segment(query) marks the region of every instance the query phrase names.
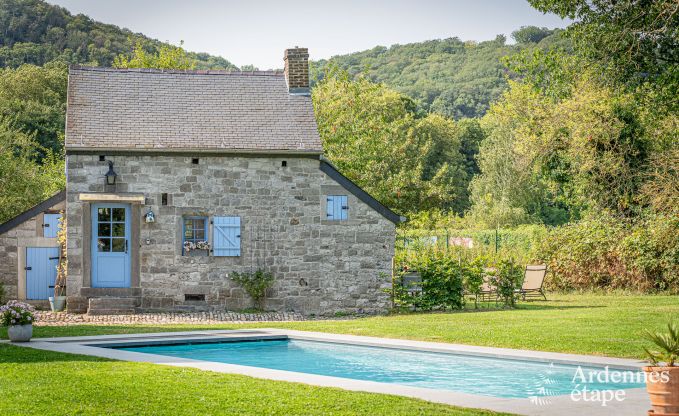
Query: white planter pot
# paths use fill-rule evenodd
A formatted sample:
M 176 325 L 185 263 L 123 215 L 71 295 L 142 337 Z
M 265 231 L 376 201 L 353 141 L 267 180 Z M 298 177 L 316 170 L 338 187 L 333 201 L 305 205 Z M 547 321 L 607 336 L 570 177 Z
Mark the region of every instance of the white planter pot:
M 8 330 L 8 334 L 10 341 L 15 342 L 26 342 L 31 340 L 33 327 L 31 323 L 27 325 L 19 325 L 9 326 Z

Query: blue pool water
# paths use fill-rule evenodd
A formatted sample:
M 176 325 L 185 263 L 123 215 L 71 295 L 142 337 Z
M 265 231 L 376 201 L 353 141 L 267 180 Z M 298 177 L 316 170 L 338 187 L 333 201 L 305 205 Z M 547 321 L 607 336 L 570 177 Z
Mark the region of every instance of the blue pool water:
M 570 394 L 574 388 L 583 388 L 583 384 L 573 380 L 578 367 L 516 360 L 436 353 L 299 340 L 264 340 L 258 341 L 129 347 L 117 348 L 122 350 L 232 364 L 388 383 L 498 397 L 521 398 Z M 612 390 L 643 387 L 643 383 L 600 383 L 595 378 L 593 383 L 585 383 L 588 390 Z M 589 371 L 602 372 L 603 368 L 583 368 L 583 374 L 589 379 Z

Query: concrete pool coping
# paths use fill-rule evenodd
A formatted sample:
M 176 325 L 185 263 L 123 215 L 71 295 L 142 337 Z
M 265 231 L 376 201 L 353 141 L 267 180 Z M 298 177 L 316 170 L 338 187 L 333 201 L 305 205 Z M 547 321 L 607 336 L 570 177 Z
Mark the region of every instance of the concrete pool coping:
M 246 330 L 212 330 L 154 333 L 47 338 L 37 338 L 27 343 L 10 343 L 14 345 L 52 351 L 87 355 L 118 360 L 159 364 L 181 367 L 188 367 L 223 373 L 239 374 L 259 378 L 340 388 L 348 390 L 406 396 L 444 404 L 529 415 L 576 415 L 585 414 L 594 416 L 615 414 L 620 416 L 645 414 L 651 405 L 644 388 L 625 389 L 625 400 L 608 402 L 605 407 L 598 402 L 573 400 L 570 395 L 548 396 L 537 399 L 521 398 L 503 398 L 377 382 L 213 362 L 127 351 L 103 347 L 143 344 L 148 345 L 159 345 L 172 343 L 236 341 L 250 339 L 294 339 L 453 354 L 583 366 L 608 367 L 620 370 L 638 370 L 647 363 L 638 360 L 500 348 L 348 335 L 278 329 L 250 329 Z

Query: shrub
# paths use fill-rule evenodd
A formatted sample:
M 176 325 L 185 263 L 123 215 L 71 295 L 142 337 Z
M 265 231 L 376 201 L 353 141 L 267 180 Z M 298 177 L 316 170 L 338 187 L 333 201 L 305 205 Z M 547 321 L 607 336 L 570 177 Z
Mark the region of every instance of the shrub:
M 31 324 L 35 321 L 34 313 L 35 309 L 31 305 L 16 301 L 10 301 L 5 305 L 0 307 L 0 324 L 4 326 L 26 325 Z
M 263 302 L 266 295 L 266 291 L 274 284 L 274 277 L 270 272 L 266 272 L 260 269 L 258 269 L 255 273 L 249 272 L 239 273 L 235 272 L 231 274 L 231 279 L 242 287 L 255 302 L 258 305 L 259 309 L 263 309 Z
M 497 288 L 498 295 L 503 301 L 505 305 L 511 307 L 515 306 L 515 300 L 516 290 L 520 288 L 523 282 L 524 274 L 524 269 L 512 260 L 501 260 L 497 265 L 494 275 L 490 278 L 490 282 Z
M 550 231 L 537 252 L 541 260 L 546 263 L 552 272 L 546 283 L 551 289 L 633 289 L 641 291 L 656 290 L 679 290 L 679 217 L 670 215 L 648 214 L 633 222 L 628 220 L 619 219 L 606 213 L 598 213 L 586 217 L 581 221 L 556 228 Z
M 395 307 L 412 307 L 423 310 L 444 309 L 460 309 L 464 307 L 464 297 L 465 293 L 473 295 L 480 293 L 483 282 L 484 271 L 488 266 L 493 264 L 490 256 L 476 255 L 465 248 L 455 247 L 446 249 L 430 248 L 402 252 L 396 257 L 395 264 L 400 271 L 396 275 L 392 291 Z M 414 290 L 404 277 L 414 271 L 420 274 L 421 282 L 414 285 L 422 290 Z
M 489 268 L 495 271 L 490 275 L 490 283 L 497 288 L 500 297 L 507 306 L 514 307 L 516 290 L 520 288 L 524 275 L 522 266 L 511 259 L 506 259 L 495 262 L 490 256 L 482 255 L 472 256 L 468 250 L 463 248 L 440 249 L 430 248 L 411 252 L 396 259 L 401 271 L 395 280 L 393 291 L 395 305 L 400 307 L 409 306 L 424 310 L 441 309 L 460 309 L 464 307 L 464 293 L 475 295 L 480 293 L 484 276 Z M 413 291 L 404 281 L 404 276 L 411 271 L 417 271 L 421 278 L 421 291 Z
M 649 215 L 629 229 L 617 245 L 616 250 L 625 268 L 655 289 L 662 290 L 679 290 L 679 213 L 673 214 L 655 214 Z
M 543 243 L 538 255 L 547 263 L 552 273 L 546 283 L 552 288 L 565 290 L 574 288 L 581 289 L 603 287 L 624 287 L 632 283 L 621 277 L 619 268 L 620 264 L 615 258 L 615 254 L 612 248 L 620 237 L 622 231 L 617 223 L 599 218 L 590 217 L 577 222 L 553 229 Z
M 420 260 L 416 266 L 422 278 L 422 295 L 415 304 L 423 309 L 430 310 L 437 307 L 455 309 L 460 309 L 464 306 L 463 294 L 464 290 L 461 266 L 455 260 L 450 257 L 446 256 L 444 252 L 436 250 L 430 250 Z
M 489 262 L 487 257 L 483 256 L 478 256 L 469 261 L 465 260 L 462 264 L 463 284 L 466 292 L 474 295 L 475 304 L 475 308 L 478 308 L 477 300 L 482 288 L 484 272 L 484 270 Z
M 464 305 L 464 293 L 462 263 L 450 256 L 445 251 L 433 249 L 421 251 L 411 257 L 406 261 L 401 263 L 403 272 L 398 276 L 394 290 L 394 303 L 399 306 L 412 306 L 418 309 L 428 310 L 439 309 L 461 309 Z M 421 292 L 414 292 L 403 282 L 403 276 L 411 270 L 416 270 L 421 278 Z

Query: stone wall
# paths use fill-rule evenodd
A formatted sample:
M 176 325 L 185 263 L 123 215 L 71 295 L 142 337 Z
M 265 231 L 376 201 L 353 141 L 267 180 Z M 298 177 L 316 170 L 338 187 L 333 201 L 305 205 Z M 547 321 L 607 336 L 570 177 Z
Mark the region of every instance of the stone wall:
M 35 217 L 19 225 L 15 228 L 1 235 L 0 236 L 0 281 L 3 285 L 5 290 L 5 299 L 18 299 L 18 238 L 23 237 L 36 236 L 36 228 Z
M 147 201 L 137 215 L 144 215 L 150 208 L 156 215 L 156 223 L 140 222 L 139 271 L 143 310 L 194 310 L 204 308 L 236 310 L 253 306 L 252 302 L 229 277 L 230 273 L 262 268 L 273 273 L 277 281 L 266 298 L 266 309 L 272 310 L 326 315 L 338 312 L 384 312 L 390 299 L 383 289 L 389 287 L 396 226 L 339 185 L 319 169 L 319 160 L 299 157 L 260 157 L 141 155 L 107 156 L 113 163 L 119 178 L 114 190 L 104 185 L 103 176 L 109 166 L 96 155 L 69 154 L 67 158 L 68 180 L 67 191 L 69 275 L 68 280 L 69 309 L 84 309 L 86 302 L 82 295 L 84 264 L 90 260 L 83 257 L 84 234 L 83 213 L 90 206 L 79 200 L 79 194 L 92 192 L 143 193 Z M 193 216 L 241 216 L 241 255 L 237 257 L 195 257 L 182 255 L 182 217 Z M 325 201 L 328 194 L 348 194 L 349 220 L 340 222 L 325 220 Z M 185 301 L 185 294 L 205 294 L 205 302 Z M 161 205 L 161 193 L 168 193 L 166 206 Z M 198 164 L 192 164 L 192 158 L 199 158 Z

